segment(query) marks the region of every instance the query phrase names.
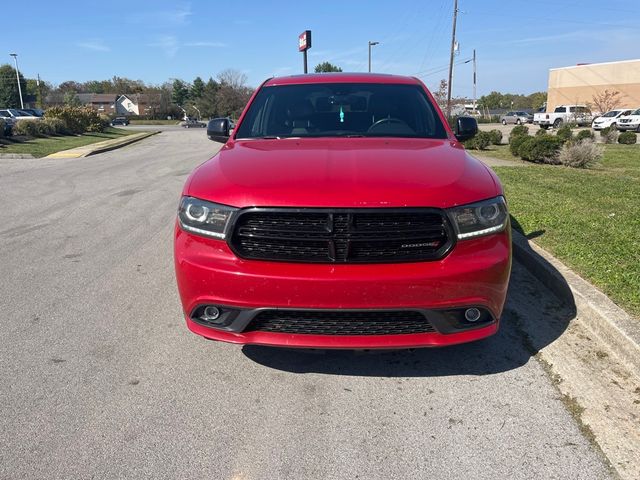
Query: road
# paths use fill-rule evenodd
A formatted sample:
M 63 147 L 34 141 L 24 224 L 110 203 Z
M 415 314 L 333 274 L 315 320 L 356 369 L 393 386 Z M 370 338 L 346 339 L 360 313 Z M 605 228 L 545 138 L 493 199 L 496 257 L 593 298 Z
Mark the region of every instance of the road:
M 172 226 L 181 188 L 189 170 L 215 153 L 217 144 L 206 140 L 204 131 L 169 129 L 146 140 L 112 152 L 81 159 L 0 160 L 0 323 L 0 478 L 174 478 L 263 479 L 565 478 L 580 479 L 609 478 L 610 473 L 599 453 L 583 435 L 522 329 L 543 324 L 543 344 L 553 342 L 566 328 L 572 314 L 517 264 L 514 269 L 506 313 L 500 334 L 479 343 L 442 349 L 378 353 L 329 352 L 317 353 L 234 346 L 206 341 L 186 331 L 176 290 L 172 262 Z

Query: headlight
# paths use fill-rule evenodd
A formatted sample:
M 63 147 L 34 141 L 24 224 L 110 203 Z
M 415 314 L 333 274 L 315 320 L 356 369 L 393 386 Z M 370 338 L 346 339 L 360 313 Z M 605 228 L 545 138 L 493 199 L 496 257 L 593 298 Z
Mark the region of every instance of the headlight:
M 238 209 L 231 207 L 217 204 L 191 197 L 184 196 L 181 200 L 178 212 L 178 217 L 181 228 L 187 231 L 202 235 L 223 239 L 226 237 L 226 232 L 229 222 L 234 212 Z
M 504 230 L 508 221 L 508 214 L 504 197 L 500 196 L 492 199 L 449 209 L 448 212 L 456 230 L 457 236 L 459 240 L 491 234 Z

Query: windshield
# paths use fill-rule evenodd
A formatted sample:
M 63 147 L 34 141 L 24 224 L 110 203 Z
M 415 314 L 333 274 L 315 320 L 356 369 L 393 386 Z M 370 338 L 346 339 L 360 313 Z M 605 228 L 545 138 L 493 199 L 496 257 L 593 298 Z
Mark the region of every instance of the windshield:
M 322 83 L 263 87 L 256 96 L 237 132 L 236 138 L 295 137 L 379 136 L 390 137 L 447 138 L 446 131 L 434 107 L 429 101 L 423 89 L 419 85 L 365 83 L 361 84 L 340 83 L 334 84 Z
M 638 109 L 634 111 L 629 114 L 630 115 L 640 115 L 640 109 Z

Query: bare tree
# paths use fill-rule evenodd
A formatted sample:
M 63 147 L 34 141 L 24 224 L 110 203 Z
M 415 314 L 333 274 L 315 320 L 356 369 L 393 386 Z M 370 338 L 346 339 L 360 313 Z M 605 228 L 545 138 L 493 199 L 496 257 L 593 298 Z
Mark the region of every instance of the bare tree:
M 228 69 L 223 71 L 218 74 L 218 79 L 220 84 L 229 86 L 235 89 L 239 89 L 242 87 L 244 87 L 247 81 L 247 76 L 243 73 L 237 70 L 232 69 Z
M 245 74 L 236 70 L 229 69 L 223 71 L 218 75 L 219 83 L 219 88 L 217 94 L 217 109 L 219 114 L 232 117 L 237 118 L 251 96 L 252 89 L 246 86 L 247 78 Z
M 605 89 L 604 92 L 592 96 L 593 104 L 596 110 L 603 114 L 621 105 L 620 91 L 610 91 Z
M 446 110 L 447 104 L 447 82 L 445 79 L 441 79 L 437 91 L 433 92 L 433 96 L 439 106 L 443 111 Z

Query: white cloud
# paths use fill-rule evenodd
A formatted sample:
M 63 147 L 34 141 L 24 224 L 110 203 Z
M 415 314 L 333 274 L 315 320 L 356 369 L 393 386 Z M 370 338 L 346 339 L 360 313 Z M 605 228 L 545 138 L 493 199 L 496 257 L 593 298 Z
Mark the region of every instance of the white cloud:
M 200 47 L 215 48 L 224 48 L 228 46 L 227 44 L 221 42 L 201 41 L 194 41 L 181 43 L 177 37 L 173 35 L 164 35 L 157 38 L 146 46 L 153 47 L 162 49 L 167 57 L 174 58 L 181 48 L 196 48 Z
M 111 50 L 111 48 L 105 44 L 102 40 L 90 40 L 76 43 L 76 46 L 80 47 L 85 49 L 94 51 L 107 52 Z
M 184 26 L 190 24 L 190 18 L 193 14 L 190 3 L 186 3 L 173 10 L 164 10 L 141 12 L 130 15 L 127 18 L 127 22 L 135 24 L 144 24 L 145 26 L 157 28 Z
M 160 37 L 154 42 L 148 44 L 148 46 L 161 48 L 163 50 L 167 57 L 172 58 L 176 55 L 180 47 L 178 41 L 176 37 L 171 35 L 166 35 Z
M 199 41 L 196 41 L 192 42 L 186 42 L 182 45 L 185 47 L 206 47 L 223 48 L 229 46 L 225 43 L 221 42 Z

